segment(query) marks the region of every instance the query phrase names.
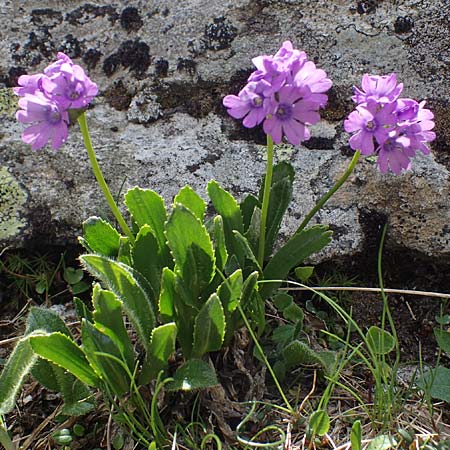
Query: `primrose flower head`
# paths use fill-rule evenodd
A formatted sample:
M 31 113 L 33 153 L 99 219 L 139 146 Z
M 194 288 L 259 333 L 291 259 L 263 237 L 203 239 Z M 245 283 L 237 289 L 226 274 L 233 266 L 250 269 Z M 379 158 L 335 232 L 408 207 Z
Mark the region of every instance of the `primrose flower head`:
M 399 98 L 403 85 L 398 83 L 395 74 L 384 76 L 373 76 L 365 74 L 363 78 L 362 90 L 355 88 L 356 95 L 351 98 L 359 104 L 344 122 L 344 127 L 346 131 L 353 134 L 349 141 L 350 147 L 355 150 L 359 150 L 364 155 L 377 155 L 377 166 L 383 174 L 389 171 L 399 175 L 403 170 L 409 170 L 411 166 L 411 160 L 419 150 L 425 155 L 430 153 L 428 143 L 435 139 L 435 133 L 431 131 L 434 127 L 433 114 L 429 109 L 424 108 L 425 102 L 419 103 L 413 99 Z
M 308 60 L 305 52 L 295 49 L 290 41 L 286 41 L 275 55 L 264 55 L 256 57 L 252 61 L 257 69 L 249 76 L 247 85 L 237 95 L 228 95 L 223 99 L 223 103 L 232 117 L 239 119 L 243 118 L 244 126 L 251 128 L 262 123 L 265 133 L 271 137 L 275 143 L 280 143 L 285 135 L 288 142 L 294 145 L 298 145 L 303 141 L 309 139 L 310 135 L 307 125 L 316 124 L 320 119 L 318 110 L 326 104 L 327 100 L 325 93 L 333 85 L 323 70 L 317 69 L 314 63 Z
M 18 79 L 19 86 L 14 88 L 14 92 L 21 97 L 19 104 L 20 110 L 16 113 L 16 117 L 21 123 L 32 124 L 29 128 L 25 130 L 22 136 L 23 141 L 31 145 L 34 150 L 42 149 L 50 140 L 53 149 L 57 149 L 67 140 L 69 120 L 69 110 L 75 110 L 85 108 L 98 93 L 97 85 L 91 81 L 82 68 L 74 63 L 65 53 L 58 53 L 58 59 L 44 69 L 44 73 L 40 73 L 33 75 L 23 75 Z

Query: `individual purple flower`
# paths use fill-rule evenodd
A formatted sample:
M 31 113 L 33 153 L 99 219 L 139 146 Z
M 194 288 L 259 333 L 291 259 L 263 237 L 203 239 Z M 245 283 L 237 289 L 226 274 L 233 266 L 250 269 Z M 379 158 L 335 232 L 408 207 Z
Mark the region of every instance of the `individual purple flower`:
M 92 82 L 81 67 L 68 61 L 63 61 L 60 65 L 58 71 L 52 69 L 53 74 L 49 77 L 43 78 L 42 85 L 45 91 L 68 109 L 78 109 L 86 107 L 98 93 L 98 88 L 96 84 Z
M 344 122 L 344 127 L 347 132 L 357 132 L 349 139 L 350 147 L 355 150 L 360 150 L 363 155 L 370 155 L 375 151 L 374 138 L 380 145 L 388 138 L 389 132 L 395 125 L 397 121 L 397 117 L 395 113 L 396 103 L 389 103 L 384 105 L 380 105 L 373 101 L 366 104 L 358 106 L 349 116 Z
M 306 126 L 317 123 L 320 119 L 320 115 L 317 111 L 319 105 L 315 102 L 308 99 L 312 95 L 307 85 L 302 89 L 295 86 L 283 86 L 272 101 L 270 109 L 272 111 L 264 122 L 263 127 L 266 134 L 270 135 L 275 144 L 281 143 L 283 134 L 292 145 L 299 145 L 301 142 L 310 138 L 310 133 Z
M 57 60 L 45 68 L 44 71 L 45 74 L 50 77 L 51 76 L 59 73 L 62 65 L 67 63 L 72 65 L 74 64 L 71 58 L 62 52 L 58 52 L 57 56 Z
M 37 91 L 44 92 L 42 85 L 42 80 L 46 75 L 40 73 L 33 75 L 21 75 L 18 80 L 19 87 L 13 88 L 14 93 L 19 96 L 23 96 L 26 94 L 33 94 Z
M 377 165 L 379 168 L 380 172 L 384 174 L 388 172 L 389 170 L 398 175 L 404 169 L 409 170 L 411 165 L 409 156 L 406 151 L 405 142 L 402 138 L 397 136 L 395 130 L 391 136 L 386 139 L 380 146 L 377 151 L 378 156 L 377 161 Z
M 19 122 L 32 125 L 23 132 L 22 137 L 24 142 L 31 145 L 33 150 L 38 150 L 44 147 L 50 140 L 53 149 L 59 148 L 66 140 L 68 136 L 68 127 L 69 119 L 68 112 L 57 102 L 47 97 L 39 91 L 34 94 L 26 94 L 18 100 L 19 106 L 21 109 L 16 113 L 16 117 Z
M 323 93 L 329 90 L 332 85 L 332 81 L 327 78 L 326 72 L 321 69 L 317 69 L 315 64 L 311 61 L 307 61 L 297 72 L 294 79 L 294 85 L 301 87 L 304 86 L 308 86 L 312 94 L 311 100 L 316 101 L 319 105 L 321 107 L 325 106 L 328 97 Z
M 355 95 L 351 98 L 356 103 L 360 104 L 371 100 L 378 101 L 382 103 L 386 103 L 394 101 L 398 98 L 403 88 L 403 84 L 401 83 L 397 84 L 396 74 L 393 73 L 389 75 L 381 76 L 365 74 L 362 79 L 362 88 L 361 90 L 355 86 L 353 87 Z
M 271 86 L 266 80 L 261 80 L 257 82 L 250 82 L 239 92 L 238 96 L 232 95 L 227 95 L 223 100 L 223 105 L 228 109 L 228 113 L 233 117 L 237 119 L 244 118 L 243 125 L 248 128 L 251 128 L 259 124 L 265 119 L 266 115 L 267 93 L 271 90 Z

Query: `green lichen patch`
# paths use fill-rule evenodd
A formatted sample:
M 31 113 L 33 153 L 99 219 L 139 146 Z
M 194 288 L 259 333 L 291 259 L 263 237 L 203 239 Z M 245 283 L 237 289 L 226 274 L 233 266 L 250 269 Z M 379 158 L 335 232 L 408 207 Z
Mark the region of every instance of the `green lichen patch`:
M 5 116 L 14 117 L 14 114 L 18 108 L 18 103 L 17 105 L 18 97 L 14 93 L 11 88 L 0 88 L 0 116 Z
M 26 221 L 23 217 L 23 212 L 24 206 L 27 200 L 27 193 L 20 185 L 17 180 L 13 177 L 5 167 L 0 167 L 0 241 L 8 239 L 17 235 L 20 230 L 26 225 Z

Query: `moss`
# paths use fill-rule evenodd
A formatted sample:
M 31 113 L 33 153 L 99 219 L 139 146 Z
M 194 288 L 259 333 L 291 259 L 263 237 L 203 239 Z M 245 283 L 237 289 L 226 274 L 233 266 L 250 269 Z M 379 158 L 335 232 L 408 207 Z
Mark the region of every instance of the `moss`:
M 0 241 L 8 239 L 17 235 L 20 230 L 26 225 L 26 221 L 22 216 L 22 209 L 27 200 L 27 193 L 20 185 L 16 179 L 11 175 L 5 167 L 0 167 Z

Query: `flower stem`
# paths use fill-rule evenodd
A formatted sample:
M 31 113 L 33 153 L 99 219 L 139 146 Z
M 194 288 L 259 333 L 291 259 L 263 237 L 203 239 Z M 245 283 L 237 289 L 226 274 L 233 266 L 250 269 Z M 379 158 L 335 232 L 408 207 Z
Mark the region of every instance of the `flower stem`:
M 101 188 L 109 206 L 122 230 L 133 244 L 135 240 L 133 234 L 125 221 L 114 199 L 104 178 L 96 157 L 92 144 L 88 128 L 85 111 L 78 118 L 78 122 L 80 127 L 86 149 L 89 157 L 93 172 L 100 187 Z
M 360 152 L 358 149 L 354 154 L 352 159 L 348 167 L 344 173 L 335 184 L 319 201 L 309 213 L 298 228 L 295 234 L 300 233 L 306 226 L 312 218 L 324 205 L 341 186 L 345 182 L 352 172 L 358 161 L 360 156 Z
M 258 261 L 261 268 L 263 267 L 265 252 L 266 224 L 269 204 L 272 179 L 273 168 L 274 148 L 272 139 L 267 133 L 267 163 L 264 187 L 263 195 L 261 216 L 260 227 L 259 242 L 258 253 Z

